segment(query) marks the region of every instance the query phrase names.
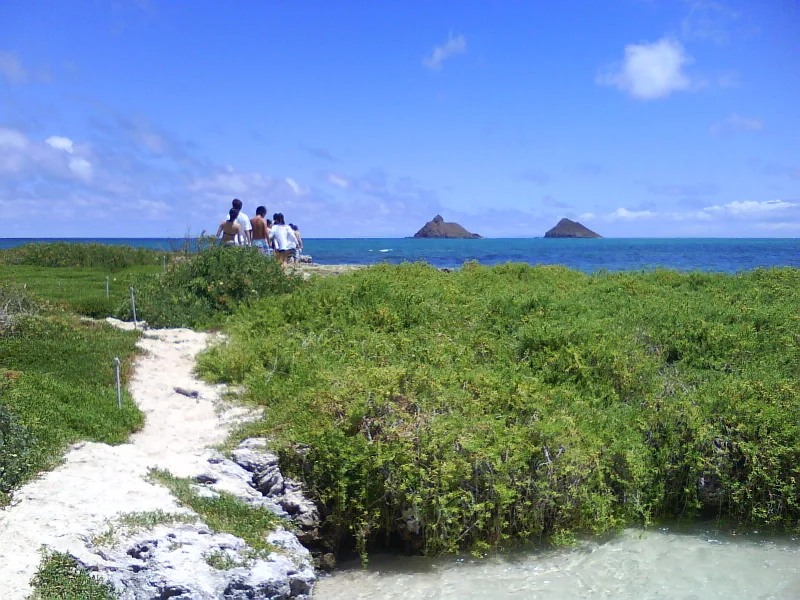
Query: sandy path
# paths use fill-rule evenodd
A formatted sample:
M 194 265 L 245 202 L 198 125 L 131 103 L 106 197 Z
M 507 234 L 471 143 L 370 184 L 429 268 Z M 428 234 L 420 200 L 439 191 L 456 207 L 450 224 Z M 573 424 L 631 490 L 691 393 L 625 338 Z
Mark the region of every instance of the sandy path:
M 245 409 L 229 411 L 222 417 L 215 412 L 214 403 L 219 398 L 218 390 L 195 379 L 192 374 L 195 355 L 206 347 L 208 335 L 185 329 L 147 331 L 138 344 L 148 353 L 138 359 L 130 387 L 134 399 L 145 414 L 145 427 L 131 438 L 131 443 L 116 446 L 94 443 L 78 443 L 68 452 L 63 465 L 24 486 L 14 494 L 14 504 L 0 512 L 0 598 L 7 600 L 24 599 L 30 592 L 29 582 L 40 562 L 39 548 L 44 544 L 60 551 L 84 549 L 84 537 L 104 529 L 107 520 L 122 512 L 160 510 L 175 511 L 179 509 L 165 488 L 147 483 L 144 479 L 150 467 L 166 468 L 178 476 L 192 476 L 202 472 L 209 453 L 207 447 L 224 441 L 230 423 L 246 415 Z M 197 399 L 174 393 L 175 386 L 200 392 Z

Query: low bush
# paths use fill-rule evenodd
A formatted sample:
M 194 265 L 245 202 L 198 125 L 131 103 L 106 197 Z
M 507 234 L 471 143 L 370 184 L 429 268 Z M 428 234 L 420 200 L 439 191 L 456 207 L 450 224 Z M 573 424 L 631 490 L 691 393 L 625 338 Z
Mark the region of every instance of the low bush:
M 472 264 L 448 274 L 422 264 L 384 265 L 318 281 L 291 294 L 259 302 L 229 321 L 230 342 L 200 355 L 199 368 L 209 380 L 246 384 L 250 399 L 264 406 L 264 420 L 245 427 L 239 436 L 268 435 L 282 447 L 283 468 L 304 481 L 329 516 L 324 527 L 333 539 L 355 538 L 361 549 L 392 536 L 404 538 L 428 555 L 465 548 L 476 550 L 537 536 L 563 540 L 581 532 L 601 533 L 630 523 L 711 513 L 740 521 L 791 527 L 800 527 L 800 404 L 799 269 L 770 269 L 732 275 L 664 271 L 586 275 L 563 268 L 509 264 L 488 268 Z
M 166 273 L 141 277 L 135 282 L 137 318 L 155 327 L 183 326 L 188 327 L 201 327 L 216 323 L 233 313 L 240 307 L 264 298 L 273 297 L 288 293 L 298 288 L 302 280 L 294 275 L 286 274 L 279 263 L 272 258 L 266 257 L 256 248 L 246 247 L 208 247 L 192 257 L 171 267 Z M 130 298 L 125 298 L 116 308 L 116 315 L 125 320 L 133 319 Z
M 156 250 L 120 245 L 108 245 L 96 243 L 46 242 L 31 243 L 0 251 L 0 264 L 46 267 L 79 267 L 104 268 L 113 271 L 133 266 L 150 265 L 161 265 L 166 254 L 168 263 L 172 261 L 172 255 Z

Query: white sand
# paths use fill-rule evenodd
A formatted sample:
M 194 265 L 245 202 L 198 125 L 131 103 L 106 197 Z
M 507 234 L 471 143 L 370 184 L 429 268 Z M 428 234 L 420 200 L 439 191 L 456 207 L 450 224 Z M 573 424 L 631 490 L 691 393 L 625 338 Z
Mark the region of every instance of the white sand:
M 147 352 L 137 360 L 133 377 L 129 387 L 134 399 L 145 414 L 144 429 L 132 436 L 130 443 L 118 446 L 95 443 L 78 443 L 70 450 L 61 466 L 24 486 L 15 493 L 13 504 L 0 512 L 0 600 L 23 600 L 30 592 L 29 583 L 41 560 L 40 548 L 43 544 L 60 551 L 83 551 L 86 536 L 105 530 L 106 522 L 122 512 L 162 510 L 175 512 L 180 510 L 167 489 L 144 481 L 150 467 L 167 469 L 177 476 L 187 477 L 203 473 L 209 453 L 207 447 L 223 442 L 231 423 L 247 417 L 247 409 L 233 409 L 221 415 L 214 410 L 219 397 L 219 389 L 198 381 L 192 374 L 195 355 L 207 346 L 209 335 L 185 329 L 147 331 L 138 344 Z M 200 392 L 197 399 L 173 392 L 175 386 Z

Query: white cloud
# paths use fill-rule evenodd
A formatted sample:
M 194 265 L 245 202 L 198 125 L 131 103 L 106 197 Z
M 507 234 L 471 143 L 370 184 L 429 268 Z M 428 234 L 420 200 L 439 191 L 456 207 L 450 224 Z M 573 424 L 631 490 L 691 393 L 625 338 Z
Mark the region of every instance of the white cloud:
M 349 179 L 344 176 L 332 172 L 327 174 L 327 180 L 332 184 L 343 189 L 348 189 L 351 187 L 351 183 Z
M 27 78 L 27 73 L 21 64 L 15 53 L 0 51 L 0 75 L 4 75 L 11 84 L 20 84 L 25 82 Z
M 702 221 L 706 222 L 732 220 L 748 220 L 757 225 L 757 220 L 788 216 L 800 209 L 800 204 L 778 200 L 770 201 L 736 201 L 721 205 L 708 206 L 700 210 L 696 210 L 680 212 L 674 211 L 655 212 L 647 210 L 639 211 L 631 210 L 621 207 L 603 217 L 602 220 L 610 222 L 619 221 L 637 221 L 658 219 L 660 221 Z M 578 217 L 589 220 L 590 213 Z
M 21 150 L 25 148 L 28 144 L 28 140 L 21 132 L 6 128 L 0 128 L 0 147 Z
M 579 215 L 578 218 L 580 220 L 589 221 L 595 219 L 596 217 L 597 216 L 593 213 L 589 212 Z
M 717 205 L 704 208 L 703 210 L 712 213 L 726 213 L 730 215 L 754 215 L 760 213 L 768 213 L 793 208 L 799 206 L 799 204 L 778 200 L 760 202 L 756 201 L 736 201 L 721 206 Z
M 292 178 L 285 178 L 286 183 L 290 186 L 293 191 L 295 195 L 300 196 L 307 194 L 309 191 L 309 189 L 300 185 Z
M 89 182 L 92 178 L 92 166 L 90 162 L 82 158 L 71 158 L 68 163 L 69 169 L 81 179 Z
M 631 94 L 635 98 L 647 100 L 665 97 L 676 91 L 690 90 L 694 85 L 692 80 L 684 71 L 684 67 L 692 63 L 693 59 L 685 53 L 683 46 L 677 40 L 666 37 L 654 43 L 631 44 L 625 47 L 625 58 L 622 63 L 608 67 L 596 77 L 596 83 L 616 87 Z
M 467 49 L 466 38 L 462 35 L 454 36 L 451 32 L 446 43 L 441 46 L 435 46 L 431 55 L 424 58 L 422 62 L 429 70 L 440 70 L 444 61 L 460 54 L 466 53 Z
M 51 136 L 45 140 L 45 143 L 55 149 L 63 150 L 71 154 L 73 153 L 73 143 L 71 139 L 66 137 L 56 136 Z
M 608 219 L 612 221 L 617 220 L 625 220 L 630 221 L 654 218 L 658 216 L 656 213 L 649 211 L 631 211 L 623 207 L 621 207 L 609 215 Z
M 709 129 L 710 133 L 715 136 L 724 133 L 750 132 L 761 131 L 765 128 L 762 120 L 758 118 L 753 118 L 745 117 L 734 112 L 724 121 L 712 124 Z

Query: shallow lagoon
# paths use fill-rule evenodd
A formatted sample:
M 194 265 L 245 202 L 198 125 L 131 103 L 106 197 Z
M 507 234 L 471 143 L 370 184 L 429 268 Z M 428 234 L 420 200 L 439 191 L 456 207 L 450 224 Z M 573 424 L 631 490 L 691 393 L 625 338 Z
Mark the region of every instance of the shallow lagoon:
M 319 581 L 314 598 L 321 600 L 359 599 L 414 600 L 610 599 L 618 600 L 665 599 L 739 600 L 768 599 L 793 600 L 800 597 L 800 543 L 796 538 L 764 536 L 756 532 L 734 535 L 704 528 L 680 532 L 664 528 L 646 531 L 630 529 L 603 542 L 585 542 L 568 549 L 523 552 L 482 559 L 451 557 L 432 559 L 418 557 L 374 556 L 366 571 L 353 564 Z

